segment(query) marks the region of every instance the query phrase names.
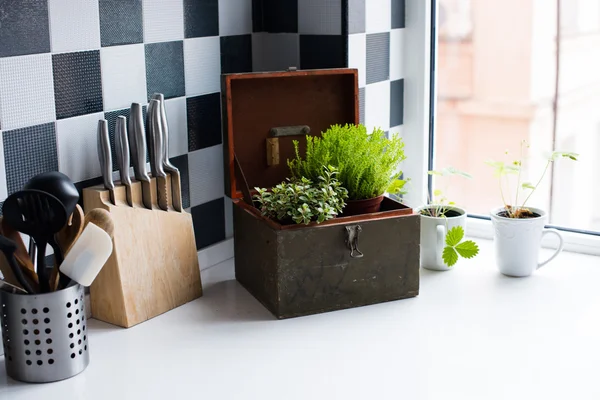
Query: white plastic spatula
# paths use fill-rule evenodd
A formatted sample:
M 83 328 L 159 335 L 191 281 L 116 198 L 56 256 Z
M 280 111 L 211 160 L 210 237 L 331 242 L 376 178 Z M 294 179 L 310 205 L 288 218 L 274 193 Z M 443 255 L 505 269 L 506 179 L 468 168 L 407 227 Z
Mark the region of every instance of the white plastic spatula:
M 109 234 L 93 223 L 88 223 L 83 231 L 68 253 L 60 267 L 60 271 L 73 280 L 84 286 L 90 286 L 110 256 L 113 248 L 112 240 Z

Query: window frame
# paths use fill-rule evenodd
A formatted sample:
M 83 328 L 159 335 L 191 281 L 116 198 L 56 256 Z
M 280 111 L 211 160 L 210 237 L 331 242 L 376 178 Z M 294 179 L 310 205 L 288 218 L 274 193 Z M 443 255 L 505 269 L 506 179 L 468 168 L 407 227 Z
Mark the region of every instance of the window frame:
M 412 181 L 411 190 L 415 190 L 415 194 L 406 196 L 407 203 L 413 207 L 419 207 L 427 203 L 428 193 L 430 197 L 433 190 L 433 179 L 427 172 L 434 169 L 435 159 L 437 84 L 436 80 L 438 41 L 437 33 L 439 4 L 438 0 L 423 1 L 419 0 L 406 0 L 407 35 L 405 37 L 405 53 L 411 57 L 405 57 L 404 66 L 409 80 L 404 88 L 410 87 L 410 80 L 414 80 L 416 92 L 426 98 L 429 103 L 425 110 L 408 109 L 407 119 L 417 119 L 428 122 L 421 131 L 419 144 L 427 151 L 415 152 L 422 149 L 409 140 L 407 144 L 407 153 L 410 157 L 425 156 L 426 160 L 414 160 L 409 163 L 411 173 L 406 174 Z M 560 231 L 564 240 L 564 250 L 574 252 L 600 256 L 600 232 L 583 230 L 551 225 L 546 225 L 547 228 L 553 228 Z M 493 239 L 493 228 L 490 216 L 473 214 L 467 214 L 467 235 L 474 238 Z M 543 237 L 542 248 L 557 248 L 558 240 L 552 235 Z M 404 131 L 404 136 L 417 135 L 416 126 L 410 125 Z M 404 97 L 412 99 L 413 92 L 407 90 Z M 423 67 L 423 73 L 413 70 L 420 65 Z M 426 49 L 423 53 L 419 52 L 419 45 Z M 419 104 L 423 97 L 416 97 Z M 418 83 L 419 77 L 425 81 Z M 404 104 L 410 105 L 412 101 Z M 419 57 L 413 57 L 416 53 Z

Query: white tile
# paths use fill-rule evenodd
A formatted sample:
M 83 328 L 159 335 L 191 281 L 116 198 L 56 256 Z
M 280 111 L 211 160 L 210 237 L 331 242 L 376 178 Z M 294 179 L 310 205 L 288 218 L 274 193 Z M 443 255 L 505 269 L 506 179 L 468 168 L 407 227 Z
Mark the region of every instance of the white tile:
M 224 197 L 222 145 L 217 145 L 189 153 L 188 157 L 190 185 L 190 202 L 192 207 L 214 200 Z
M 104 118 L 104 113 L 98 113 L 60 120 L 56 121 L 56 129 L 59 164 L 59 170 L 68 176 L 75 182 L 76 182 L 101 176 L 100 167 L 97 150 L 97 128 L 98 120 Z
M 51 54 L 38 54 L 15 57 L 0 58 L 0 115 L 2 119 L 0 125 L 3 130 L 7 130 L 51 122 L 55 120 L 55 106 Z
M 247 34 L 252 33 L 252 0 L 219 0 L 218 3 L 219 25 L 219 32 L 220 36 L 227 36 Z
M 220 77 L 221 73 L 220 52 L 220 41 L 219 37 L 205 37 L 184 40 L 184 56 L 185 76 L 186 96 L 193 96 L 212 93 L 220 91 Z
M 183 0 L 143 0 L 144 42 L 164 42 L 176 40 L 182 40 L 184 37 L 184 23 Z
M 181 98 L 177 98 L 165 100 L 165 105 L 169 129 L 169 157 L 172 158 L 188 153 L 187 111 L 186 108 L 186 99 L 182 96 Z
M 391 28 L 391 0 L 366 0 L 366 33 L 383 32 L 388 32 Z
M 342 35 L 342 4 L 341 0 L 298 0 L 298 33 L 303 34 L 338 35 Z
M 258 72 L 273 71 L 281 71 L 293 66 L 300 67 L 299 46 L 299 34 L 284 33 L 280 34 L 257 33 L 252 35 L 253 70 Z
M 0 201 L 4 201 L 8 195 L 7 190 L 6 176 L 4 156 L 3 140 L 2 131 L 0 131 Z
M 404 78 L 403 62 L 404 52 L 404 35 L 405 29 L 395 29 L 391 30 L 390 37 L 390 80 L 396 80 Z
M 348 68 L 357 68 L 359 76 L 359 87 L 364 87 L 366 84 L 366 34 L 354 34 L 348 36 Z
M 51 45 L 52 52 L 68 52 L 84 50 L 99 49 L 101 45 L 100 39 L 99 10 L 98 0 L 79 0 L 75 1 L 61 0 L 48 0 L 48 7 L 50 27 Z
M 365 100 L 365 124 L 368 130 L 371 131 L 375 128 L 379 128 L 385 131 L 389 130 L 390 118 L 390 82 L 387 81 L 366 85 Z
M 403 125 L 401 125 L 399 126 L 393 127 L 389 129 L 389 137 L 398 136 L 402 138 L 404 137 L 403 134 Z
M 145 64 L 145 53 L 143 44 L 136 44 L 132 45 L 105 47 L 101 49 L 101 63 L 104 109 L 107 110 L 114 110 L 129 107 L 132 102 L 147 103 L 146 75 Z

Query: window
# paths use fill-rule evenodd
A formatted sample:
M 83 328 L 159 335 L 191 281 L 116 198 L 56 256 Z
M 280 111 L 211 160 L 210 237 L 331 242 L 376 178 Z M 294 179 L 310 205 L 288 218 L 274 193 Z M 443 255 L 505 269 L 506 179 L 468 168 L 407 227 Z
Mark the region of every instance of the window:
M 435 123 L 432 162 L 435 169 L 451 166 L 469 173 L 474 177 L 470 180 L 457 177 L 434 180 L 433 187 L 443 190 L 449 199 L 464 207 L 470 215 L 489 216 L 490 210 L 502 205 L 497 180 L 486 160 L 513 160 L 518 156 L 522 139 L 531 145 L 525 149 L 524 180 L 535 184 L 545 165 L 545 155 L 554 149 L 580 153 L 580 161 L 560 160 L 549 170 L 528 204 L 549 210 L 550 224 L 577 231 L 600 233 L 600 208 L 593 205 L 600 194 L 600 47 L 600 0 L 507 1 L 489 0 L 437 0 L 436 54 L 434 119 Z M 555 125 L 554 102 L 557 110 Z

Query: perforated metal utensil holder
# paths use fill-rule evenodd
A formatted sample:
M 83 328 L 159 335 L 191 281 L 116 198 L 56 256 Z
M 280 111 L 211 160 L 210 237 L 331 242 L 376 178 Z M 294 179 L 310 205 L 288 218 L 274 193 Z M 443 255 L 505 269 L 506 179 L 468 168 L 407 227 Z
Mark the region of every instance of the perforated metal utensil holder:
M 78 284 L 74 284 L 63 290 L 44 294 L 34 295 L 13 294 L 0 291 L 0 326 L 2 330 L 7 375 L 19 381 L 41 383 L 62 380 L 76 375 L 83 371 L 89 363 L 89 350 L 87 336 L 84 300 L 84 287 Z

